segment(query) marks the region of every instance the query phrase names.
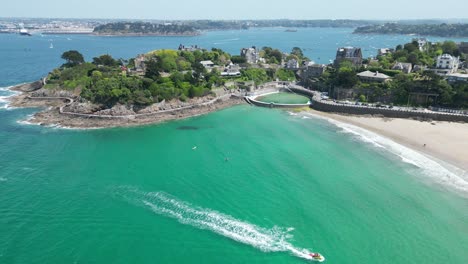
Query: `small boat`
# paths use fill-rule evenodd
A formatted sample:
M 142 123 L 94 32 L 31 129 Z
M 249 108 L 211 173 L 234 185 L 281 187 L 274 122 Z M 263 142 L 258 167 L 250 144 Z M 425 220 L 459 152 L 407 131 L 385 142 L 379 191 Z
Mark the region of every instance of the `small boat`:
M 325 261 L 325 257 L 319 253 L 310 253 L 309 256 L 310 256 L 312 261 L 322 262 Z
M 297 32 L 297 30 L 295 29 L 289 29 L 285 30 L 285 32 Z
M 49 48 L 52 49 L 54 48 L 53 43 L 50 43 L 50 44 Z
M 29 31 L 23 28 L 21 30 L 20 28 L 19 34 L 25 36 L 30 36 L 32 35 L 28 32 Z
M 194 150 L 198 149 L 197 148 L 197 146 L 195 146 L 191 149 Z

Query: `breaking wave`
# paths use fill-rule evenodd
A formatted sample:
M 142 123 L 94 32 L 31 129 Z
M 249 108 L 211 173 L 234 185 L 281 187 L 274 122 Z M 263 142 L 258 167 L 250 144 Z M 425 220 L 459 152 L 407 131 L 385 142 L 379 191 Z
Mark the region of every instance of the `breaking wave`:
M 9 102 L 9 98 L 19 93 L 15 91 L 11 91 L 10 88 L 13 86 L 8 86 L 10 87 L 0 87 L 0 109 L 9 109 L 13 108 L 9 106 L 10 100 Z
M 11 108 L 9 106 L 9 100 L 7 99 L 11 96 L 0 96 L 0 109 L 7 109 Z
M 353 125 L 344 123 L 328 118 L 318 117 L 324 119 L 336 126 L 344 133 L 350 134 L 360 140 L 382 149 L 400 157 L 402 161 L 417 167 L 424 176 L 441 185 L 448 187 L 465 196 L 468 196 L 468 178 L 465 171 L 446 163 L 399 144 L 389 139 L 367 130 Z
M 274 227 L 270 229 L 260 227 L 244 221 L 239 220 L 233 217 L 210 209 L 198 207 L 177 199 L 177 198 L 163 192 L 142 192 L 136 188 L 128 187 L 120 187 L 117 192 L 118 196 L 124 198 L 127 202 L 150 209 L 154 213 L 177 220 L 179 223 L 210 231 L 233 240 L 256 248 L 264 252 L 288 252 L 298 257 L 311 260 L 310 253 L 307 249 L 302 249 L 294 247 L 289 241 L 293 236 L 289 233 L 294 228 L 286 228 Z

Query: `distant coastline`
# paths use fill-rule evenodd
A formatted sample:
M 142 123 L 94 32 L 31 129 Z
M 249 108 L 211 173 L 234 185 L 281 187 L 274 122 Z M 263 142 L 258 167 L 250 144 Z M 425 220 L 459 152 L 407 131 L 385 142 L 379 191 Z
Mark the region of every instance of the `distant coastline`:
M 202 34 L 201 32 L 181 33 L 129 33 L 119 32 L 115 32 L 113 33 L 87 33 L 90 35 L 100 36 L 109 37 L 143 37 L 147 36 L 164 37 L 168 36 L 169 37 L 189 37 L 198 36 Z
M 382 25 L 372 25 L 362 26 L 355 29 L 353 33 L 356 34 L 373 34 L 396 35 L 414 35 L 425 36 L 448 37 L 459 37 L 461 38 L 468 37 L 468 24 L 423 24 L 415 25 L 405 24 L 391 23 L 387 23 Z
M 95 27 L 93 31 L 93 35 L 106 36 L 127 36 L 131 37 L 138 36 L 195 36 L 200 35 L 200 32 L 192 26 L 188 25 L 180 24 L 158 24 L 139 22 L 115 22 L 113 23 L 109 23 Z

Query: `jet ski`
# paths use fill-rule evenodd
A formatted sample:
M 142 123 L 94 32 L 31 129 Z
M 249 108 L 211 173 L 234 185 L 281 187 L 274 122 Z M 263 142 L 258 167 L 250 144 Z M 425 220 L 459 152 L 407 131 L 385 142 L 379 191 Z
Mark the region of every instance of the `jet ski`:
M 310 256 L 312 261 L 322 262 L 325 261 L 325 257 L 319 253 L 309 253 L 309 257 Z

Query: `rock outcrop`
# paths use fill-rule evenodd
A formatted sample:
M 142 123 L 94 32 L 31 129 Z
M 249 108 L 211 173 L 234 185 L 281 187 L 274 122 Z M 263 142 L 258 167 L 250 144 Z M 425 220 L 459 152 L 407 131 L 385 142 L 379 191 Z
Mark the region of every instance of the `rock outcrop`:
M 99 111 L 98 111 L 93 114 L 100 115 L 105 115 L 120 116 L 124 116 L 135 115 L 136 114 L 132 106 L 129 106 L 118 104 L 112 107 L 112 108 Z

